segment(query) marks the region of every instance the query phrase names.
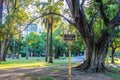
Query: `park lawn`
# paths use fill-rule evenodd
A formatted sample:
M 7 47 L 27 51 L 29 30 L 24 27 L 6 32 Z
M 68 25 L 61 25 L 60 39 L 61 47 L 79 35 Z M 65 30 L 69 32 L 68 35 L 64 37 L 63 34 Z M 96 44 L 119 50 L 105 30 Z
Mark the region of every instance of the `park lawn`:
M 115 80 L 120 80 L 120 72 L 120 68 L 114 68 L 110 67 L 109 69 L 115 71 L 119 71 L 119 72 L 114 73 L 116 72 L 112 73 L 112 72 L 105 73 L 105 75 L 110 77 L 114 79 Z
M 53 64 L 52 64 L 45 62 L 45 58 L 41 57 L 37 57 L 33 58 L 29 58 L 27 61 L 25 58 L 17 59 L 8 59 L 8 57 L 6 62 L 1 62 L 0 65 L 0 70 L 5 70 L 15 68 L 30 68 L 41 67 L 45 67 L 60 66 L 67 66 L 68 64 L 68 59 L 63 59 L 65 60 L 61 59 L 55 59 Z M 120 78 L 119 73 L 105 73 L 105 75 L 111 77 L 115 80 L 120 80 Z M 62 71 L 56 68 L 52 69 L 54 68 L 50 68 L 51 73 L 52 72 L 55 72 Z M 46 77 L 44 76 L 39 78 L 41 79 L 39 80 L 43 79 L 42 80 L 45 78 L 45 79 L 48 78 L 48 80 L 50 79 L 51 80 L 55 80 L 50 77 Z M 118 65 L 120 65 L 120 59 L 115 59 L 115 63 Z M 120 69 L 116 68 L 109 68 L 112 70 L 119 71 Z M 72 66 L 78 65 L 80 63 L 72 63 Z M 26 74 L 23 76 L 32 76 L 27 74 Z M 109 61 L 110 63 L 110 60 Z
M 34 58 L 29 58 L 27 61 L 25 58 L 17 59 L 8 59 L 8 57 L 6 62 L 1 62 L 0 65 L 0 71 L 2 68 L 2 70 L 14 68 L 28 68 L 41 67 L 45 67 L 54 66 L 67 65 L 68 63 L 67 59 L 64 60 L 60 59 L 55 59 L 53 62 L 55 63 L 51 64 L 47 62 L 45 62 L 45 58 L 40 57 L 36 57 Z M 78 63 L 72 63 L 74 65 Z
M 105 75 L 111 77 L 115 80 L 120 80 L 120 72 L 120 68 L 115 68 L 111 67 L 108 69 L 115 71 L 119 71 L 118 73 L 116 72 L 117 73 L 108 72 L 110 73 L 105 73 Z M 115 63 L 113 64 L 120 66 L 120 59 L 116 58 L 115 59 Z M 111 59 L 109 59 L 109 63 L 111 63 Z

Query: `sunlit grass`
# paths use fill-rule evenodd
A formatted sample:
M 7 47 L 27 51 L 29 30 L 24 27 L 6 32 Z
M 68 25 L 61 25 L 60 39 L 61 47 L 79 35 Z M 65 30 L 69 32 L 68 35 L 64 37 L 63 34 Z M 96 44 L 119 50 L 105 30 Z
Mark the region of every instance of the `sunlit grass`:
M 27 61 L 25 58 L 17 59 L 7 59 L 7 61 L 5 62 L 1 62 L 0 65 L 0 71 L 1 69 L 5 69 L 18 68 L 29 68 L 38 67 L 42 67 L 55 66 L 61 66 L 59 65 L 63 66 L 61 65 L 67 65 L 68 63 L 67 59 L 61 60 L 63 59 L 56 59 L 52 62 L 55 62 L 51 64 L 52 63 L 45 62 L 45 58 L 40 57 L 36 57 L 34 58 L 29 58 Z M 75 65 L 75 63 L 71 63 L 74 65 Z
M 115 60 L 115 64 L 120 65 L 120 59 L 117 58 L 117 60 Z
M 27 60 L 24 58 L 20 58 L 22 59 L 7 59 L 7 61 L 5 62 L 1 62 L 0 65 L 0 69 L 5 69 L 16 68 L 20 67 L 21 68 L 27 68 L 38 67 L 42 67 L 47 66 L 48 63 L 44 62 L 43 59 L 43 58 L 38 59 L 40 58 L 30 58 Z
M 119 58 L 115 58 L 114 61 L 116 62 L 113 64 L 120 65 L 120 59 Z M 111 58 L 108 59 L 108 64 L 112 63 L 111 62 Z M 107 63 L 107 60 L 106 61 Z
M 68 59 L 53 59 L 53 60 L 54 63 L 50 64 L 52 63 L 45 62 L 45 58 L 41 57 L 37 57 L 33 58 L 29 58 L 27 61 L 25 58 L 17 59 L 7 59 L 7 61 L 5 62 L 1 62 L 0 65 L 0 70 L 3 69 L 19 68 L 27 68 L 40 67 L 44 67 L 55 66 L 59 66 L 66 65 L 67 67 L 68 63 Z M 120 59 L 115 59 L 115 64 L 120 65 Z M 81 64 L 79 62 L 75 63 L 76 62 L 72 63 L 72 66 L 77 66 L 75 65 Z M 111 63 L 111 61 L 109 58 L 109 63 Z
M 109 72 L 105 74 L 105 75 L 110 77 L 114 79 L 115 80 L 120 80 L 120 74 L 119 73 L 115 73 Z M 115 59 L 114 58 L 115 62 L 114 64 L 120 66 L 120 59 L 116 58 Z M 120 71 L 120 68 L 117 68 L 109 67 L 109 70 L 116 71 Z M 111 64 L 111 58 L 109 58 L 109 64 Z

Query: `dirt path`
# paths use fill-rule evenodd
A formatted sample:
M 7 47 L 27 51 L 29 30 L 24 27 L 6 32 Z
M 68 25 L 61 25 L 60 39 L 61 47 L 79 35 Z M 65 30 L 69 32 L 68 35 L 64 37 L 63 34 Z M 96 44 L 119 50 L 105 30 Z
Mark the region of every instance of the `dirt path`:
M 55 66 L 57 67 L 53 67 L 37 68 L 26 69 L 24 68 L 16 68 L 8 70 L 0 70 L 0 80 L 39 80 L 39 77 L 44 76 L 49 76 L 55 78 L 55 80 L 68 80 L 67 75 L 68 74 L 67 67 L 66 68 L 62 66 Z M 72 71 L 72 79 L 70 80 L 113 80 L 112 78 L 108 77 L 101 73 L 102 74 L 98 73 L 100 74 L 88 74 L 81 72 L 73 70 Z

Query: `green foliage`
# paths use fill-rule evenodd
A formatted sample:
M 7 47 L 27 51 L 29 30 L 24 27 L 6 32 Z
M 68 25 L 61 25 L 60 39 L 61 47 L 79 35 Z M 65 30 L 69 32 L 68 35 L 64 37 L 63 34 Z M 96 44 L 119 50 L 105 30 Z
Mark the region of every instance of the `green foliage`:
M 100 12 L 99 12 L 95 18 L 94 28 L 93 26 L 92 28 L 94 33 L 93 33 L 95 37 L 96 42 L 101 36 L 105 30 L 109 33 L 107 34 L 113 33 L 111 29 L 109 28 L 110 29 L 106 28 L 106 26 L 104 24 L 103 20 L 101 19 Z M 120 5 L 116 4 L 113 5 L 113 3 L 116 3 L 116 0 L 111 0 L 110 2 L 107 0 L 101 0 L 103 1 L 104 9 L 105 12 L 107 16 L 110 20 L 114 18 L 114 17 L 117 13 L 119 9 L 118 10 L 119 6 Z M 89 23 L 90 23 L 90 22 L 95 15 L 99 10 L 99 7 L 97 7 L 101 4 L 97 3 L 95 2 L 97 1 L 93 1 L 92 0 L 90 1 L 90 5 L 87 5 L 89 6 L 85 8 L 86 15 Z
M 80 37 L 78 37 L 77 41 L 73 42 L 72 45 L 72 54 L 75 54 L 76 55 L 80 53 L 80 51 L 84 51 L 85 49 L 84 43 L 82 38 Z
M 47 34 L 43 33 L 40 35 L 36 34 L 38 33 L 31 32 L 28 37 L 28 42 L 30 50 L 32 50 L 33 53 L 43 53 L 45 49 L 45 39 L 46 35 Z

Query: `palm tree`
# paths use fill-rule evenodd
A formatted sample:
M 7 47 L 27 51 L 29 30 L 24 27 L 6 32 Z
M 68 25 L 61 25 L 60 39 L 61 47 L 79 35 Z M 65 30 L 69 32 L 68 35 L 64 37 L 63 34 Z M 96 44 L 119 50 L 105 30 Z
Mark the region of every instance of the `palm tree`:
M 60 21 L 58 21 L 62 19 L 61 18 L 57 16 L 49 15 L 45 17 L 44 17 L 42 22 L 44 22 L 47 32 L 46 43 L 46 56 L 45 61 L 47 61 L 48 57 L 48 50 L 49 50 L 50 54 L 49 63 L 53 63 L 52 56 L 53 56 L 52 51 L 52 36 L 53 28 L 55 30 L 58 25 L 59 23 L 60 25 Z M 60 13 L 60 11 L 59 11 L 61 8 L 61 1 L 59 1 L 54 4 L 54 0 L 52 1 L 53 0 L 49 0 L 47 4 L 46 4 L 41 8 L 41 12 L 46 13 L 46 12 L 50 13 L 48 12 L 53 12 Z M 50 34 L 50 43 L 49 48 L 48 47 L 49 41 L 48 43 L 49 36 Z M 53 1 L 53 5 L 52 3 Z

